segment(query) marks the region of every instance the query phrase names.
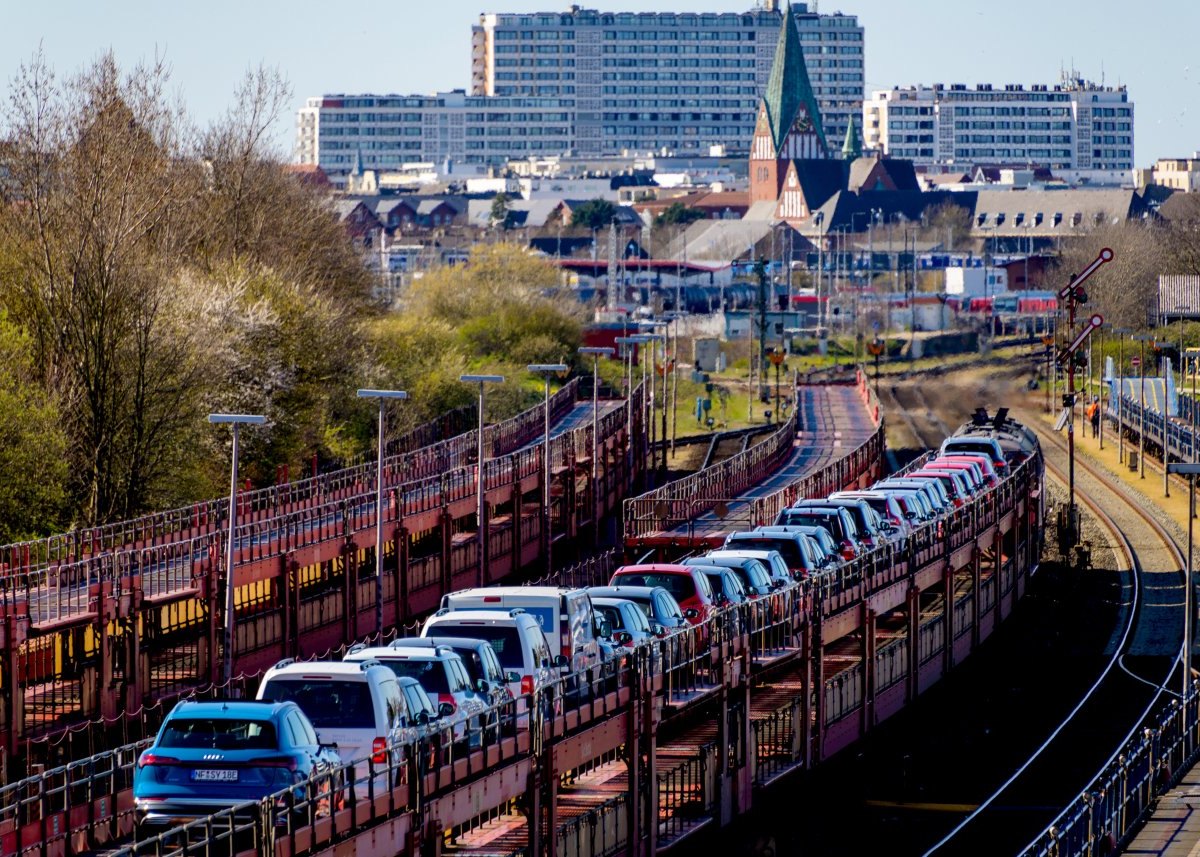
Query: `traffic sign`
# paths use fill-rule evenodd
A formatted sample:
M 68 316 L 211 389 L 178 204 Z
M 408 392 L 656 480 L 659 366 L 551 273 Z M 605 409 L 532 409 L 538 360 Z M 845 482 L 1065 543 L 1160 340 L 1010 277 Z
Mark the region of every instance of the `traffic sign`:
M 1136 356 L 1131 358 L 1131 365 L 1134 367 L 1139 367 L 1141 362 L 1140 358 Z

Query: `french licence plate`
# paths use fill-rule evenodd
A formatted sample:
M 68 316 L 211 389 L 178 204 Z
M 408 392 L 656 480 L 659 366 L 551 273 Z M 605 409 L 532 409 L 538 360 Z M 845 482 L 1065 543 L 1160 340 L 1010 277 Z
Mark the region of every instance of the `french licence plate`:
M 204 782 L 238 782 L 238 771 L 225 769 L 197 769 L 192 772 L 192 780 Z

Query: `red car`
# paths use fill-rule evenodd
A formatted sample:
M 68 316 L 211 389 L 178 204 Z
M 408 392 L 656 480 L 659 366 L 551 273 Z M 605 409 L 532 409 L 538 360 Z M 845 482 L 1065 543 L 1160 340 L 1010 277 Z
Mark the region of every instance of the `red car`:
M 646 564 L 625 566 L 618 569 L 609 582 L 609 586 L 657 586 L 666 589 L 675 599 L 683 610 L 685 618 L 693 625 L 702 624 L 716 610 L 715 597 L 707 576 L 698 568 L 672 564 Z

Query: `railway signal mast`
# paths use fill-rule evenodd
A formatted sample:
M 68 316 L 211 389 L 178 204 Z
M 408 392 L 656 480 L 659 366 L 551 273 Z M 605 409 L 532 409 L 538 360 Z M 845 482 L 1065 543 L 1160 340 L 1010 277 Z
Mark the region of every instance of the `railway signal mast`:
M 1079 530 L 1078 514 L 1075 502 L 1074 406 L 1076 402 L 1075 375 L 1077 364 L 1077 354 L 1084 355 L 1079 349 L 1092 333 L 1103 324 L 1103 316 L 1096 314 L 1090 317 L 1086 325 L 1058 355 L 1058 364 L 1065 364 L 1067 375 L 1067 386 L 1063 398 L 1064 415 L 1067 429 L 1069 464 L 1069 496 L 1066 521 L 1059 521 L 1060 543 L 1068 553 L 1078 542 Z M 1068 321 L 1067 330 L 1068 334 L 1074 331 L 1076 311 L 1079 305 L 1086 304 L 1088 298 L 1082 284 L 1103 265 L 1115 258 L 1111 248 L 1104 248 L 1099 254 L 1083 271 L 1072 278 L 1069 284 L 1059 291 L 1058 296 L 1065 306 Z

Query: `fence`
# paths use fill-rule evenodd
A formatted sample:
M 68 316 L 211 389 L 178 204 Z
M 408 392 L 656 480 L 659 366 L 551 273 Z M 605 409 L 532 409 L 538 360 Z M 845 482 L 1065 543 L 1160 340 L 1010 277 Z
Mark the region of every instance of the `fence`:
M 224 527 L 228 511 L 228 498 L 223 497 L 127 520 L 50 536 L 46 538 L 0 546 L 0 572 L 40 569 L 53 564 L 65 564 L 120 548 L 156 545 L 218 531 Z M 238 495 L 238 518 L 245 522 L 292 513 L 307 505 L 316 505 L 373 491 L 377 465 L 374 460 L 298 481 L 243 492 Z M 477 453 L 477 436 L 475 430 L 426 447 L 384 458 L 385 484 L 393 486 L 438 475 L 473 462 Z M 544 431 L 544 404 L 540 404 L 502 423 L 484 428 L 485 453 L 496 459 L 536 439 Z M 573 406 L 578 393 L 578 379 L 572 379 L 551 397 L 551 419 L 557 419 Z

